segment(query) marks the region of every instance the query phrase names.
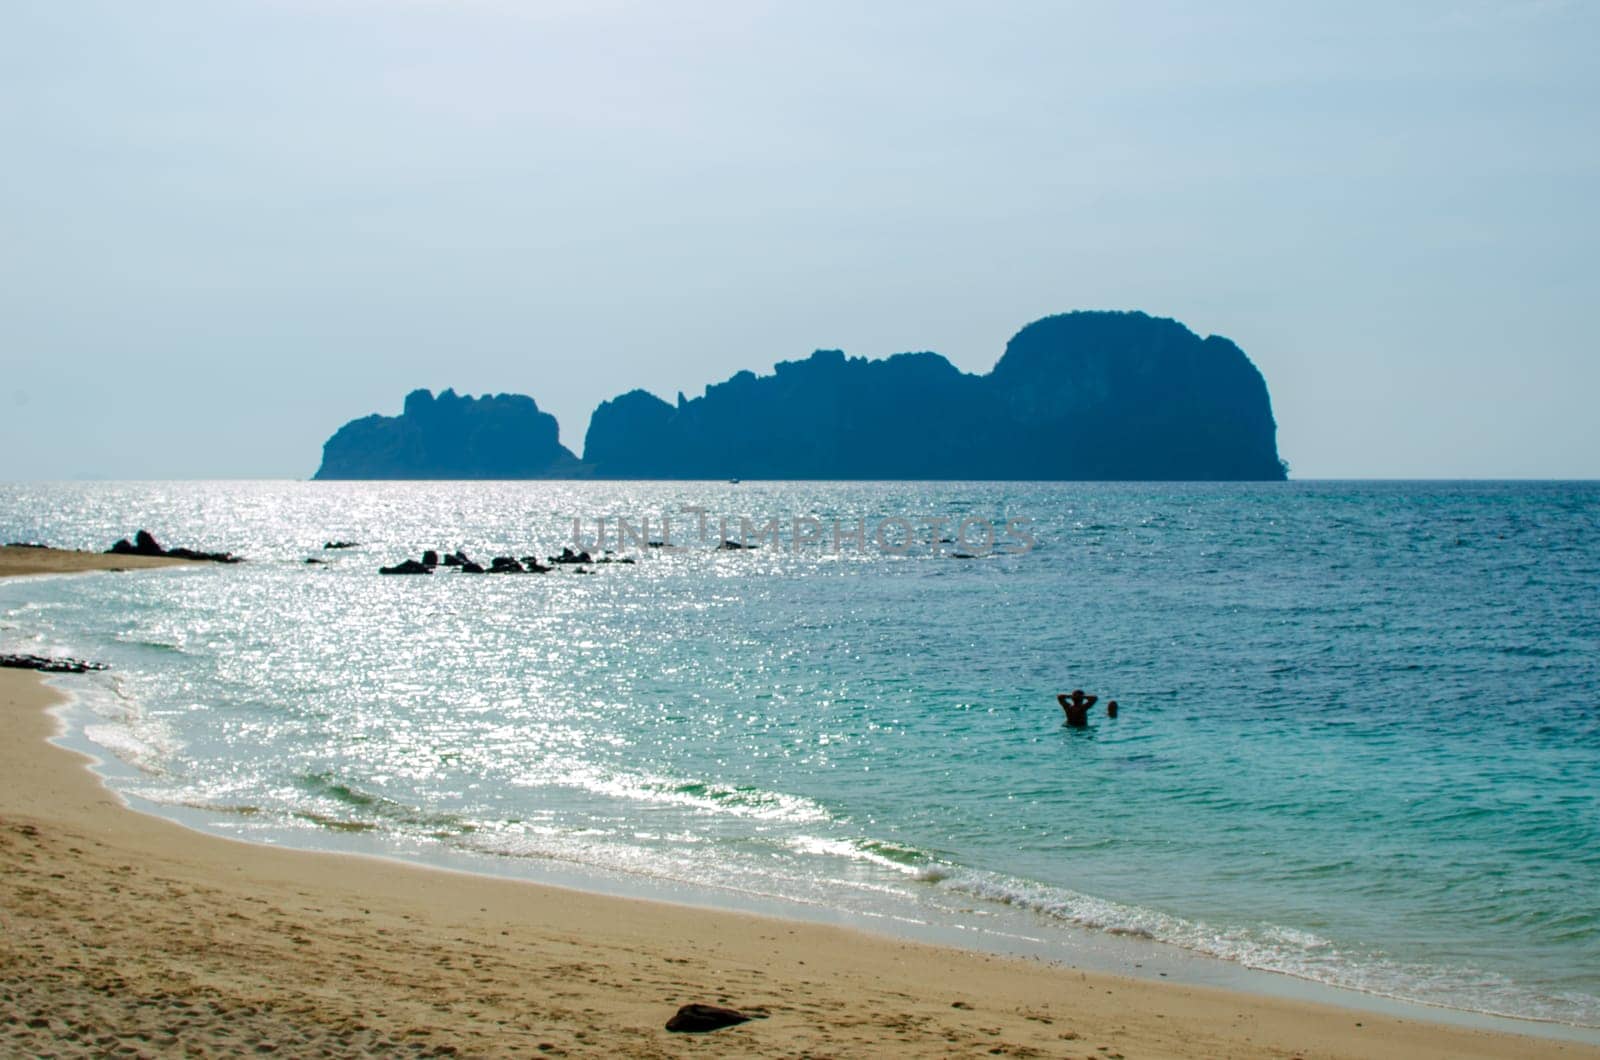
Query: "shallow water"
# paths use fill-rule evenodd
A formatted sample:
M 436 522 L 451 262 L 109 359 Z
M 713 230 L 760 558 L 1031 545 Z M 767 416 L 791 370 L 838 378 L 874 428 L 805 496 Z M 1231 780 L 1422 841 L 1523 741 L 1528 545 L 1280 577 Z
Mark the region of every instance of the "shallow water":
M 1249 965 L 1391 996 L 1574 1024 L 1600 1025 L 1600 486 L 1593 484 L 1303 483 L 1260 485 L 1041 484 L 160 483 L 0 485 L 0 538 L 98 548 L 145 525 L 169 543 L 240 551 L 248 564 L 0 584 L 0 644 L 94 656 L 115 669 L 86 680 L 87 735 L 135 767 L 117 782 L 130 795 L 227 814 L 251 828 L 401 837 L 413 851 L 490 851 L 957 926 L 1022 909 L 1040 934 L 1075 926 L 1160 940 Z M 602 516 L 659 526 L 664 511 L 683 550 L 619 548 L 638 562 L 532 576 L 381 577 L 375 569 L 431 547 L 463 547 L 474 556 L 551 554 Z M 983 541 L 932 548 L 927 517 L 1029 521 L 1009 552 L 956 560 Z M 1121 717 L 1065 729 L 1053 694 L 1076 686 L 1121 701 Z M 740 515 L 789 528 L 757 550 L 716 551 L 721 515 L 737 538 Z M 920 546 L 892 555 L 872 540 L 878 520 L 901 515 L 918 525 Z M 866 546 L 831 547 L 831 520 L 866 520 Z M 823 541 L 790 549 L 793 516 L 817 516 Z M 686 506 L 709 511 L 704 542 Z M 322 551 L 336 538 L 362 541 L 358 550 Z

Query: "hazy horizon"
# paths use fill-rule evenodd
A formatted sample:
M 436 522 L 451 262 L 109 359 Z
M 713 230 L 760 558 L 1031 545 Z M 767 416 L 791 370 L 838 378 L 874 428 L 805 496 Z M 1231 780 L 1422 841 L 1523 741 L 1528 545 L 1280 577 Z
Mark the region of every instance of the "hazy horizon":
M 1079 309 L 1139 310 L 1234 340 L 1264 374 L 1294 478 L 1600 478 L 1600 422 L 1588 407 L 1600 381 L 1587 314 L 1597 279 L 1596 10 L 1564 2 L 1463 2 L 1260 11 L 1252 5 L 697 4 L 689 7 L 464 0 L 260 0 L 232 5 L 21 2 L 0 11 L 0 129 L 12 160 L 0 222 L 1 479 L 310 477 L 333 430 L 360 415 L 397 413 L 408 390 L 529 394 L 561 423 L 563 443 L 581 456 L 588 416 L 599 403 L 638 386 L 667 399 L 827 347 L 870 358 L 932 349 L 968 373 L 987 373 L 1017 329 L 1043 316 Z

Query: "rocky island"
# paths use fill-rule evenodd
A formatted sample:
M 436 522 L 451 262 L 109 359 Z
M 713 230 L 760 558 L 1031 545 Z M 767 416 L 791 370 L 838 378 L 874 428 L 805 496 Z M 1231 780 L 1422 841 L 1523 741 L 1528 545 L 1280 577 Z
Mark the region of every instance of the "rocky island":
M 801 361 L 781 362 L 768 377 L 745 371 L 675 404 L 639 389 L 602 403 L 590 418 L 582 463 L 558 443 L 556 423 L 529 398 L 506 395 L 476 399 L 414 391 L 399 419 L 373 416 L 347 424 L 326 444 L 319 478 L 536 478 L 569 477 L 683 479 L 1283 480 L 1288 472 L 1276 449 L 1276 429 L 1265 379 L 1239 347 L 1222 336 L 1200 337 L 1178 322 L 1137 312 L 1093 312 L 1049 316 L 1019 330 L 989 374 L 965 374 L 937 353 L 905 353 L 874 361 L 824 349 Z
M 533 398 L 514 394 L 463 396 L 448 388 L 436 397 L 429 390 L 419 389 L 407 394 L 400 417 L 372 415 L 346 423 L 325 443 L 322 463 L 314 479 L 527 479 L 569 477 L 579 469 L 576 456 L 560 444 L 556 418 L 539 410 Z

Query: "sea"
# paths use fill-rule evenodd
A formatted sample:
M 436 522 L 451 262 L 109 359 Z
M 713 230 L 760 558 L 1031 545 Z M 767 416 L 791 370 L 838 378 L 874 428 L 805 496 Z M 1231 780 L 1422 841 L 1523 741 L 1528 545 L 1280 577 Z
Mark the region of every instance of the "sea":
M 0 540 L 97 549 L 146 527 L 165 544 L 238 552 L 245 563 L 0 582 L 0 650 L 73 654 L 111 667 L 67 680 L 66 740 L 97 752 L 106 780 L 133 805 L 235 838 L 397 857 L 455 868 L 773 912 L 1075 963 L 1113 952 L 1131 968 L 1244 968 L 1379 997 L 1587 1028 L 1600 1027 L 1600 483 L 1295 481 L 1274 484 L 425 482 L 20 483 L 0 485 Z M 378 573 L 429 548 L 478 560 L 589 551 L 591 561 L 538 574 Z M 1078 688 L 1100 697 L 1085 728 L 1066 725 L 1055 695 Z

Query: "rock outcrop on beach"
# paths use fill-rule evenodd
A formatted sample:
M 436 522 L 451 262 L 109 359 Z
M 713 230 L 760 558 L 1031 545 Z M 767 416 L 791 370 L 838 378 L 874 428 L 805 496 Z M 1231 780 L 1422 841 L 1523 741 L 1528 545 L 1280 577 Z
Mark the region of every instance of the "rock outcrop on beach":
M 668 403 L 640 390 L 601 405 L 591 420 L 583 455 L 596 476 L 613 478 L 1197 480 L 1284 479 L 1266 383 L 1239 347 L 1222 337 L 1201 338 L 1176 321 L 1135 313 L 1077 312 L 1036 320 L 1013 337 L 992 372 L 981 376 L 962 373 L 937 353 L 902 354 L 878 361 L 847 357 L 838 350 L 818 351 L 806 360 L 779 363 L 770 377 L 741 372 L 697 398 Z
M 346 423 L 325 443 L 322 463 L 314 479 L 519 479 L 565 477 L 577 471 L 577 458 L 559 442 L 556 418 L 539 410 L 533 398 L 514 394 L 486 395 L 480 398 L 458 395 L 450 388 L 435 396 L 427 389 L 416 389 L 406 396 L 400 417 L 372 415 Z
M 155 557 L 233 564 L 241 562 L 241 558 L 226 552 L 207 552 L 182 547 L 162 548 L 154 537 L 146 530 L 140 529 L 131 543 L 128 539 L 119 539 L 107 550 L 107 554 Z
M 29 654 L 0 654 L 0 668 L 22 669 L 54 674 L 78 674 L 108 669 L 105 664 L 66 657 L 52 657 Z
M 678 393 L 675 404 L 637 389 L 600 404 L 590 419 L 582 463 L 558 443 L 557 423 L 529 398 L 509 394 L 477 399 L 415 390 L 400 417 L 371 416 L 346 424 L 326 444 L 317 478 L 473 478 L 848 479 L 1282 480 L 1288 473 L 1276 450 L 1276 426 L 1264 377 L 1238 346 L 1221 336 L 1200 337 L 1176 321 L 1134 312 L 1072 312 L 1035 321 L 1014 335 L 992 372 L 965 374 L 937 353 L 902 353 L 880 360 L 847 357 L 839 350 L 819 350 L 804 360 L 778 363 L 770 376 L 743 371 L 692 399 Z

